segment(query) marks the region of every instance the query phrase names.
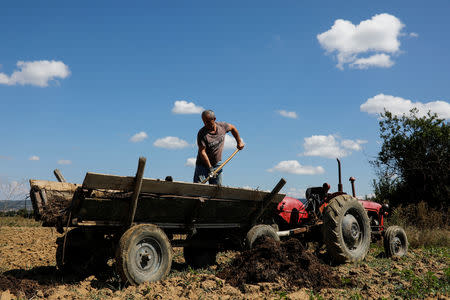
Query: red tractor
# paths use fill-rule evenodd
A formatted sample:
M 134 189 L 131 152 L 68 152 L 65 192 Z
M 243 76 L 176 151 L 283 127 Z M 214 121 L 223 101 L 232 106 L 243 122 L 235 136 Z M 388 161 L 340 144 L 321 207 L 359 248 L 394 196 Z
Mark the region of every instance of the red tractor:
M 365 200 L 358 200 L 355 195 L 354 178 L 350 178 L 352 186 L 352 196 L 343 192 L 341 180 L 341 166 L 338 158 L 338 169 L 339 177 L 338 192 L 329 193 L 330 185 L 326 182 L 320 187 L 308 188 L 305 193 L 306 199 L 298 199 L 286 196 L 277 206 L 277 223 L 279 227 L 278 236 L 300 236 L 305 240 L 317 240 L 317 236 L 322 236 L 328 252 L 334 262 L 341 263 L 352 261 L 361 261 L 367 254 L 371 240 L 378 240 L 383 238 L 386 257 L 395 256 L 400 257 L 406 254 L 408 247 L 407 237 L 404 230 L 398 226 L 384 227 L 384 218 L 388 213 L 388 205 Z

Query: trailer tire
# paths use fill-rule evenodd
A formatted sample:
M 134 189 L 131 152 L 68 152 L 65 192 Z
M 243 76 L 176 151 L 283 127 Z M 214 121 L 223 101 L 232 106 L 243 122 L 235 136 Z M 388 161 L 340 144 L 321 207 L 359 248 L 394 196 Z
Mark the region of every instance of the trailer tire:
M 399 226 L 391 226 L 387 228 L 384 234 L 383 242 L 385 251 L 386 257 L 403 257 L 407 253 L 408 249 L 408 241 L 407 236 L 403 228 Z
M 364 208 L 357 199 L 349 195 L 340 195 L 330 200 L 330 201 L 324 212 L 323 237 L 328 252 L 333 262 L 340 263 L 362 261 L 365 257 L 369 249 L 371 237 L 370 222 L 367 214 Z
M 160 228 L 155 225 L 149 224 L 142 224 L 131 227 L 124 233 L 120 239 L 116 255 L 116 268 L 123 281 L 135 285 L 150 281 L 157 281 L 162 279 L 167 276 L 171 268 L 173 253 L 169 240 L 164 232 Z
M 79 275 L 85 275 L 107 269 L 107 262 L 108 254 L 106 242 L 98 232 L 91 232 L 91 235 L 87 234 L 82 228 L 76 228 L 67 232 L 66 243 L 64 248 L 64 242 L 65 236 L 59 237 L 57 240 L 56 263 L 59 270 L 66 273 L 71 273 Z
M 196 269 L 199 268 L 204 268 L 216 264 L 216 258 L 218 250 L 215 245 L 211 244 L 207 247 L 202 246 L 200 247 L 195 245 L 197 241 L 207 241 L 211 235 L 199 232 L 192 235 L 189 239 L 189 241 L 194 243 L 184 246 L 183 250 L 183 254 L 186 264 Z
M 273 227 L 268 225 L 262 224 L 258 225 L 256 225 L 251 228 L 248 232 L 246 236 L 245 243 L 246 246 L 249 250 L 254 248 L 257 244 L 259 239 L 263 237 L 267 237 L 272 239 L 278 242 L 280 239 L 277 233 Z

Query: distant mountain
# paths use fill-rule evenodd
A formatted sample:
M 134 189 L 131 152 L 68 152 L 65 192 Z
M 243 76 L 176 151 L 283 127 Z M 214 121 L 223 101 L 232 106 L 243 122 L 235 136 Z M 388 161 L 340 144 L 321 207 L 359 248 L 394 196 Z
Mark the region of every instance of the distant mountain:
M 32 205 L 30 200 L 0 200 L 0 212 L 13 211 L 15 211 L 26 208 L 29 212 L 33 210 Z

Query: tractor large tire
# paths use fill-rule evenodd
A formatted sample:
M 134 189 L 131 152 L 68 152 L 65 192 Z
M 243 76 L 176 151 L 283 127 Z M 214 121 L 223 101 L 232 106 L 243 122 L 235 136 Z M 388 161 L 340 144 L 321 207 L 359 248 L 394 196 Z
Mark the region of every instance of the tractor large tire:
M 107 268 L 108 250 L 107 242 L 103 239 L 103 235 L 99 232 L 86 232 L 81 228 L 76 228 L 67 232 L 65 236 L 59 237 L 57 241 L 56 262 L 58 269 L 66 273 L 81 275 L 88 275 L 103 270 Z M 65 246 L 64 245 L 64 239 L 66 239 Z
M 272 226 L 267 225 L 263 224 L 259 224 L 261 225 L 256 225 L 251 228 L 248 232 L 246 236 L 245 243 L 247 249 L 252 249 L 256 246 L 258 242 L 262 237 L 266 237 L 272 239 L 276 241 L 280 241 L 280 239 L 275 230 Z
M 150 281 L 157 281 L 166 277 L 170 271 L 172 262 L 173 252 L 169 240 L 163 231 L 155 225 L 149 224 L 140 224 L 130 228 L 124 233 L 120 239 L 116 255 L 116 268 L 123 281 L 135 285 Z
M 369 249 L 371 234 L 369 219 L 367 214 L 364 208 L 357 199 L 347 195 L 339 195 L 331 200 L 324 212 L 324 219 L 323 230 L 324 240 L 327 250 L 333 261 L 337 263 L 354 262 L 360 261 L 364 259 Z
M 191 244 L 186 245 L 183 249 L 183 253 L 185 260 L 186 264 L 196 269 L 199 268 L 205 268 L 212 265 L 216 264 L 216 258 L 218 250 L 216 246 L 212 243 L 208 244 L 207 242 L 210 235 L 205 233 L 199 232 L 189 237 L 189 241 Z
M 408 243 L 407 236 L 403 228 L 396 226 L 391 226 L 387 228 L 384 234 L 384 246 L 386 257 L 402 257 L 407 253 L 408 249 Z

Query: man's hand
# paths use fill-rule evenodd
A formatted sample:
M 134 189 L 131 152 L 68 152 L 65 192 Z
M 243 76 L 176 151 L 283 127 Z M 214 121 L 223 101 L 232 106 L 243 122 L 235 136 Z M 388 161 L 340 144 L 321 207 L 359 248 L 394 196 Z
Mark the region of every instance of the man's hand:
M 213 178 L 217 176 L 218 175 L 213 172 L 215 171 L 213 167 L 210 167 L 209 170 L 208 178 Z
M 244 148 L 245 144 L 241 141 L 238 143 L 237 144 L 237 149 L 242 150 Z

